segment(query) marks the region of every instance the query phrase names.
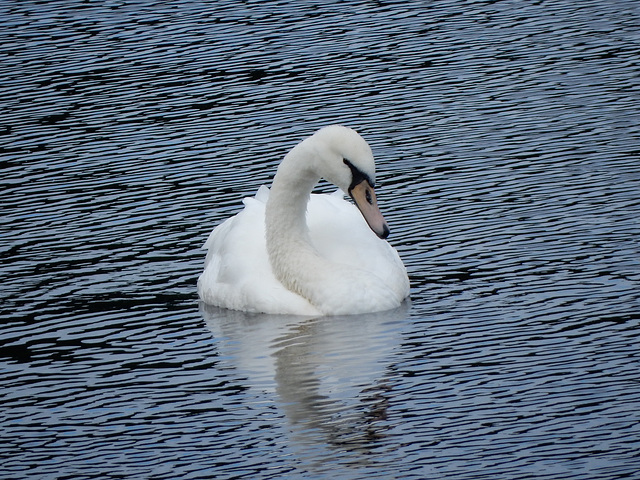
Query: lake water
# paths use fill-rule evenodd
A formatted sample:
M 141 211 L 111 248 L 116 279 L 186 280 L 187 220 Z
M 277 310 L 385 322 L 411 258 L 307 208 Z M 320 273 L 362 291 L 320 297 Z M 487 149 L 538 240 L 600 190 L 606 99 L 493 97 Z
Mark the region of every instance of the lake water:
M 2 316 L 0 355 L 2 380 L 0 478 L 13 479 L 627 479 L 640 476 L 640 3 L 633 0 L 481 1 L 236 2 L 111 0 L 101 2 L 7 0 L 0 4 L 0 187 L 2 191 L 0 293 Z M 334 123 L 355 127 L 370 143 L 378 162 L 378 198 L 411 279 L 412 301 L 393 312 L 349 317 L 309 319 L 247 315 L 199 305 L 195 284 L 206 254 L 200 247 L 213 227 L 241 208 L 241 200 L 269 182 L 280 159 L 293 145 L 322 126 Z

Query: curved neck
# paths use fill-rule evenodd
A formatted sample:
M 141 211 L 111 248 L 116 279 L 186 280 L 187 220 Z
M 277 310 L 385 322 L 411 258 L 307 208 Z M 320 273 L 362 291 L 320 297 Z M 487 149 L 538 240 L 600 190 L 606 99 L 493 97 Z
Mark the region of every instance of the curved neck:
M 283 160 L 279 166 L 271 188 L 265 211 L 266 242 L 269 259 L 276 278 L 290 290 L 295 292 L 310 300 L 311 295 L 308 286 L 317 272 L 326 270 L 325 261 L 321 259 L 311 244 L 306 218 L 307 205 L 313 188 L 321 177 L 314 171 L 315 154 L 303 142 L 294 148 Z
M 285 237 L 306 238 L 308 233 L 306 221 L 306 211 L 311 191 L 320 178 L 315 174 L 295 163 L 293 159 L 286 157 L 279 167 L 272 184 L 266 208 L 267 244 L 269 248 L 270 241 Z

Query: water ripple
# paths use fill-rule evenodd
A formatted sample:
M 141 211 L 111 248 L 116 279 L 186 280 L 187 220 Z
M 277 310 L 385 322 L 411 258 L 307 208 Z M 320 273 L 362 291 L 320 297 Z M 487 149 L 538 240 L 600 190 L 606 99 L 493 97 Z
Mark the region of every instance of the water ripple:
M 632 478 L 637 475 L 640 389 L 637 379 L 640 293 L 640 171 L 638 7 L 634 1 L 532 2 L 357 2 L 353 3 L 225 2 L 120 0 L 98 3 L 56 0 L 48 3 L 7 1 L 2 4 L 0 156 L 3 214 L 0 218 L 3 407 L 0 411 L 2 478 L 366 478 L 547 479 Z M 371 144 L 378 163 L 379 200 L 411 278 L 413 301 L 398 312 L 346 319 L 286 319 L 198 309 L 195 281 L 203 265 L 202 244 L 213 226 L 241 209 L 241 199 L 271 180 L 279 159 L 300 139 L 328 123 L 343 123 L 358 129 Z

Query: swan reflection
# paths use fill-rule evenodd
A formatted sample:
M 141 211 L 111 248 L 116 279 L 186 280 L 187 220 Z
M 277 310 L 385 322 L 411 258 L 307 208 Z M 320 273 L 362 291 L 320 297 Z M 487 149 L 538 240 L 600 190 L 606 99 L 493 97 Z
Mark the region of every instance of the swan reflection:
M 264 395 L 271 395 L 288 420 L 293 437 L 292 442 L 316 446 L 338 447 L 342 450 L 365 451 L 383 434 L 387 407 L 387 392 L 392 386 L 388 380 L 388 364 L 391 352 L 398 345 L 403 320 L 406 316 L 409 306 L 408 300 L 395 310 L 358 315 L 326 317 L 299 317 L 287 315 L 254 314 L 228 310 L 201 304 L 202 312 L 208 327 L 219 341 L 221 358 L 232 364 L 249 382 L 248 387 Z

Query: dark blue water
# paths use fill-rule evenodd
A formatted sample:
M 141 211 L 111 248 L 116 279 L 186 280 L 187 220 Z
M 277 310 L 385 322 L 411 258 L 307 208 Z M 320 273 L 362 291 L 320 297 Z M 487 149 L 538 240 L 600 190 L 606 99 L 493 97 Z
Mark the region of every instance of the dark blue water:
M 336 479 L 603 479 L 640 478 L 640 6 L 636 1 L 440 2 L 290 2 L 6 1 L 0 4 L 0 180 L 1 421 L 0 478 L 15 479 Z M 293 145 L 322 126 L 336 122 L 354 127 L 369 141 L 378 160 L 378 199 L 412 280 L 412 303 L 383 314 L 306 320 L 241 314 L 198 305 L 195 283 L 205 260 L 201 246 L 214 225 L 241 209 L 241 199 L 271 180 L 276 164 Z

